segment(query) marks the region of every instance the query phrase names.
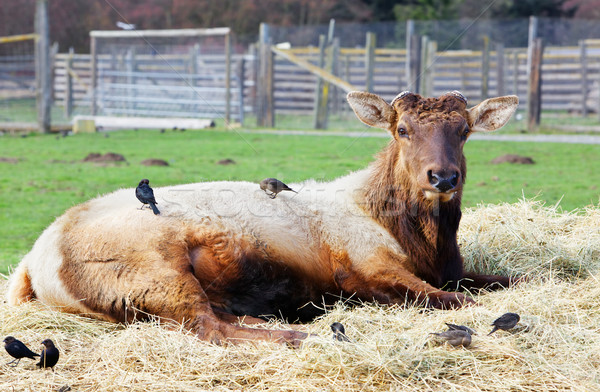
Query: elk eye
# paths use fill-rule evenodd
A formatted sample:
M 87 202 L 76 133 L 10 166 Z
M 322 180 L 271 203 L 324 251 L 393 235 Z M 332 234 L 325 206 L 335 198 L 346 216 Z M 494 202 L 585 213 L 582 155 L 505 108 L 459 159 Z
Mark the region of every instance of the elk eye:
M 399 136 L 408 138 L 408 133 L 405 128 L 401 127 L 399 128 L 398 129 L 398 134 Z
M 465 138 L 469 135 L 470 131 L 469 127 L 465 127 L 461 133 L 462 134 L 460 134 L 462 138 Z

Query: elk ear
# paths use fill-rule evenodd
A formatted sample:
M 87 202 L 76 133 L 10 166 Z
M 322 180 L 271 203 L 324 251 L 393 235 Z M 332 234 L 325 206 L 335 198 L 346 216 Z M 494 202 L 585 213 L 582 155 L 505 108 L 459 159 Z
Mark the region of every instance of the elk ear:
M 516 109 L 519 101 L 517 96 L 513 95 L 487 99 L 472 108 L 467 110 L 467 121 L 470 129 L 474 132 L 485 132 L 497 130 L 506 124 Z
M 388 130 L 395 124 L 396 116 L 396 112 L 393 107 L 376 94 L 365 92 L 354 91 L 347 94 L 347 100 L 358 118 L 364 123 L 370 126 Z

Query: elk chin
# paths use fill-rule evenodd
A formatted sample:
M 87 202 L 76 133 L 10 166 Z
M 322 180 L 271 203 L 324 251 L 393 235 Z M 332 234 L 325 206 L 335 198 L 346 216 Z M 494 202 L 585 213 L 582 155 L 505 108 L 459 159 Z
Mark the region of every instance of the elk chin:
M 455 192 L 443 192 L 443 193 L 438 191 L 424 190 L 424 195 L 426 200 L 432 201 L 447 202 L 453 199 Z

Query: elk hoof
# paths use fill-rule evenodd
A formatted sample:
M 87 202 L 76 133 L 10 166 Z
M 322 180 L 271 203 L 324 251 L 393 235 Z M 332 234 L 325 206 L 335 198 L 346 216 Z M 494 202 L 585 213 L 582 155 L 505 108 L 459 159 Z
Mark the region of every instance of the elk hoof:
M 288 331 L 284 336 L 285 343 L 292 348 L 296 349 L 300 347 L 302 343 L 307 337 L 312 336 L 307 333 L 302 332 L 298 331 Z
M 464 294 L 455 292 L 446 292 L 441 294 L 438 299 L 440 307 L 444 309 L 457 309 L 466 306 L 473 305 L 477 304 L 475 300 Z

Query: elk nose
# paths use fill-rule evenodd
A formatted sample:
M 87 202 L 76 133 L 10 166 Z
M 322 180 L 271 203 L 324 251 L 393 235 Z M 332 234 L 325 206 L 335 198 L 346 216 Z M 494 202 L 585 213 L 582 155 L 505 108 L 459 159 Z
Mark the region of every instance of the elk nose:
M 441 192 L 446 192 L 456 187 L 458 183 L 459 179 L 459 172 L 453 172 L 450 176 L 446 176 L 442 173 L 434 173 L 431 169 L 427 173 L 430 184 Z

